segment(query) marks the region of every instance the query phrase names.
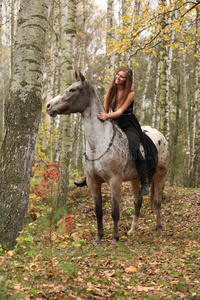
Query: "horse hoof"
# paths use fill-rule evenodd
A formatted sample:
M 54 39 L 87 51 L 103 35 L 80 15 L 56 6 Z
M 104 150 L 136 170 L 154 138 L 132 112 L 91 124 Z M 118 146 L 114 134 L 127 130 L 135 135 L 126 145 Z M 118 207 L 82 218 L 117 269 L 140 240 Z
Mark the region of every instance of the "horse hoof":
M 97 246 L 101 244 L 101 240 L 97 238 L 91 243 L 95 246 Z
M 158 237 L 162 237 L 163 235 L 163 234 L 162 230 L 158 230 L 156 236 Z
M 113 248 L 117 248 L 118 246 L 118 244 L 116 240 L 113 240 L 111 244 L 112 249 Z
M 136 223 L 134 227 L 130 227 L 132 228 L 127 232 L 127 235 L 133 235 L 137 232 L 138 226 Z
M 134 231 L 133 230 L 129 230 L 127 233 L 128 236 L 129 234 L 129 236 L 134 234 Z

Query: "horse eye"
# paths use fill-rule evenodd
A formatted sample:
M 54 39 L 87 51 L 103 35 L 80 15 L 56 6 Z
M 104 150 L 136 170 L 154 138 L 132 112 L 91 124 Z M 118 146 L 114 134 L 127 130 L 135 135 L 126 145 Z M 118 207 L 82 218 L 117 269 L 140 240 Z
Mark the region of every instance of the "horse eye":
M 69 92 L 75 92 L 76 90 L 72 88 L 72 89 L 69 90 Z

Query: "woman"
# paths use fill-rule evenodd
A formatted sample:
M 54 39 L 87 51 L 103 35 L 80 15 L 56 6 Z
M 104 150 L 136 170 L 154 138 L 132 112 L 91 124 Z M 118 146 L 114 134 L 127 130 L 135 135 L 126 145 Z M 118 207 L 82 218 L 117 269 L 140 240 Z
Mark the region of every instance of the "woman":
M 146 167 L 146 160 L 142 155 L 140 151 L 140 146 L 141 142 L 144 146 L 143 135 L 141 128 L 137 119 L 133 113 L 133 107 L 135 95 L 135 91 L 132 88 L 132 82 L 133 78 L 132 69 L 125 67 L 121 67 L 116 73 L 109 87 L 108 91 L 106 95 L 104 106 L 106 112 L 100 112 L 96 117 L 103 121 L 107 119 L 115 119 L 120 128 L 124 131 L 127 136 L 129 144 L 129 147 L 135 161 L 136 166 L 141 182 L 141 195 L 148 195 L 149 191 L 148 187 L 148 183 Z M 78 186 L 82 186 L 86 185 L 86 180 L 85 178 L 80 182 L 74 182 Z M 111 108 L 113 112 L 108 112 Z

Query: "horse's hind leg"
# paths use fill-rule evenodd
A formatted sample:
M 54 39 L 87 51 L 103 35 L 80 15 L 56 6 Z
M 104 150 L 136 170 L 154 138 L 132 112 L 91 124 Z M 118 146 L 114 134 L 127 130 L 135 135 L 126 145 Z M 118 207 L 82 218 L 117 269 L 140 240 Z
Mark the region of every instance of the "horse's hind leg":
M 154 195 L 153 199 L 154 203 L 154 206 L 156 210 L 157 218 L 156 231 L 157 229 L 157 235 L 160 236 L 162 235 L 162 231 L 161 216 L 160 209 L 161 211 L 161 201 L 164 188 L 165 178 L 165 176 L 161 175 L 160 176 L 158 171 L 153 177 L 153 183 Z
M 95 240 L 92 244 L 97 245 L 101 243 L 101 240 L 104 234 L 103 223 L 103 219 L 102 202 L 101 185 L 93 184 L 95 183 L 88 182 L 88 186 L 92 195 L 93 201 L 94 199 L 96 217 L 97 219 L 97 235 Z
M 120 216 L 120 205 L 122 190 L 122 183 L 120 179 L 115 179 L 117 178 L 113 179 L 109 182 L 111 188 L 112 200 L 112 216 L 114 224 L 114 229 L 112 241 L 112 246 L 115 247 L 117 246 L 117 242 L 119 239 L 118 225 Z
M 128 232 L 128 235 L 133 235 L 138 227 L 138 220 L 140 212 L 140 211 L 142 204 L 143 197 L 141 195 L 141 191 L 140 193 L 141 188 L 139 179 L 135 179 L 134 181 L 131 181 L 130 186 L 132 194 L 133 192 L 134 198 L 134 205 L 135 207 L 133 219 L 132 223 L 131 228 Z

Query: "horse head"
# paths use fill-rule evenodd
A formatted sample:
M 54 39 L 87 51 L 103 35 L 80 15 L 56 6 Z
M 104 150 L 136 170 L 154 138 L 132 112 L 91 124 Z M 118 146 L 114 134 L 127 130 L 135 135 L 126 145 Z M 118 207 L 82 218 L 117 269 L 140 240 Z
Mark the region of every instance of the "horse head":
M 94 90 L 92 86 L 88 80 L 87 81 L 81 72 L 78 72 L 80 73 L 75 72 L 76 81 L 69 87 L 63 92 L 51 100 L 46 104 L 46 108 L 47 112 L 51 117 L 55 117 L 59 114 L 68 114 L 80 112 L 81 113 L 85 110 L 88 105 L 89 97 L 92 91 Z

